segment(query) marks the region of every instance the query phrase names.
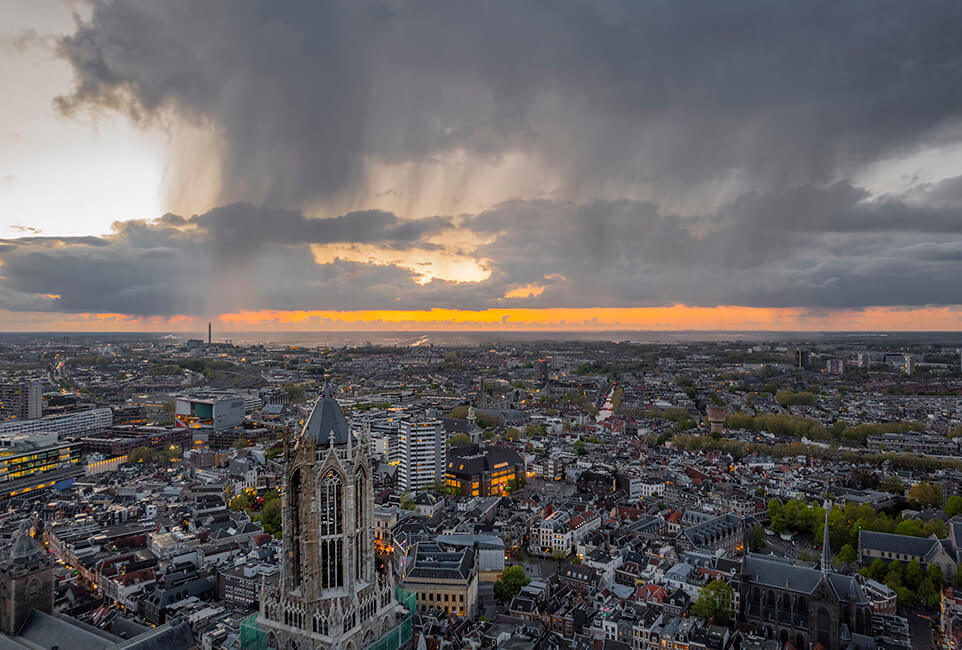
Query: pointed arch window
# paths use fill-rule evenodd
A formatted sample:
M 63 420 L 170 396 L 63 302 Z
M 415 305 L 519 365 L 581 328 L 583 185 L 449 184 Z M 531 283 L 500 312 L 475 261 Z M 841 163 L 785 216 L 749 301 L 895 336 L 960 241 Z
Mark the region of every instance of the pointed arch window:
M 343 569 L 343 541 L 341 537 L 343 530 L 343 489 L 340 475 L 335 470 L 328 470 L 320 482 L 318 500 L 320 563 L 322 588 L 331 588 L 343 586 L 344 582 Z
M 354 552 L 355 574 L 359 580 L 367 580 L 368 564 L 366 560 L 369 551 L 367 535 L 367 514 L 366 509 L 367 483 L 365 470 L 361 468 L 355 474 L 354 498 L 355 504 L 355 545 Z

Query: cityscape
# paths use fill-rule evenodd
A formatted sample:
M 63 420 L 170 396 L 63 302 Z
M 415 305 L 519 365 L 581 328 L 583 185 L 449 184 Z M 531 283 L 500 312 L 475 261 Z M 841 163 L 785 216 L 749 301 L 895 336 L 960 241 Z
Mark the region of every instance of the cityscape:
M 451 345 L 240 345 L 212 336 L 203 339 L 152 335 L 7 335 L 0 338 L 1 533 L 11 547 L 0 569 L 2 629 L 9 647 L 392 648 L 750 648 L 955 647 L 962 630 L 962 342 L 949 334 L 666 342 L 551 339 Z
M 962 68 L 962 4 L 955 0 L 731 0 L 703 3 L 674 0 L 8 0 L 0 3 L 0 628 L 2 650 L 962 650 Z

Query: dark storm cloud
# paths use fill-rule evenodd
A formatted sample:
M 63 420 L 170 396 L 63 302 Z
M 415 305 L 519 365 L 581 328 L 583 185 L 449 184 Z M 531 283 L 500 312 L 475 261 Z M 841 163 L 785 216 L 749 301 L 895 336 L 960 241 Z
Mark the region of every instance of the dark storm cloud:
M 329 219 L 307 219 L 300 212 L 263 209 L 244 204 L 226 206 L 189 218 L 169 214 L 156 220 L 119 222 L 109 237 L 64 238 L 42 237 L 0 240 L 0 299 L 8 309 L 130 313 L 139 315 L 210 314 L 255 309 L 387 309 L 524 307 L 609 307 L 670 305 L 841 308 L 887 305 L 957 304 L 958 278 L 962 272 L 962 199 L 949 206 L 918 205 L 916 195 L 871 197 L 846 183 L 766 194 L 748 194 L 710 214 L 685 218 L 643 202 L 623 200 L 578 204 L 560 201 L 510 201 L 477 215 L 460 215 L 456 227 L 445 217 L 403 222 L 386 212 L 356 212 Z M 421 285 L 417 273 L 392 263 L 359 263 L 336 258 L 320 265 L 312 253 L 311 244 L 369 245 L 383 251 L 441 252 L 428 238 L 458 227 L 459 241 L 472 234 L 478 243 L 465 252 L 484 262 L 492 273 L 485 281 L 457 283 L 436 279 Z M 947 196 L 959 180 L 951 179 L 924 191 Z M 511 291 L 524 288 L 522 297 L 506 298 Z
M 806 187 L 781 193 L 744 195 L 711 215 L 685 217 L 661 212 L 656 205 L 631 201 L 600 201 L 585 205 L 545 201 L 512 201 L 466 220 L 466 226 L 495 239 L 476 253 L 493 259 L 494 273 L 491 281 L 508 287 L 544 283 L 546 291 L 519 304 L 543 306 L 615 306 L 683 304 L 709 306 L 728 304 L 768 307 L 860 307 L 874 305 L 952 304 L 958 301 L 955 279 L 962 270 L 962 201 L 939 207 L 915 205 L 903 197 L 869 198 L 864 191 L 844 183 L 826 187 Z
M 143 315 L 210 314 L 247 308 L 374 308 L 418 287 L 411 272 L 391 266 L 376 266 L 338 261 L 324 265 L 315 264 L 309 244 L 351 243 L 376 244 L 389 250 L 404 249 L 416 243 L 420 249 L 431 249 L 433 245 L 418 240 L 451 227 L 442 217 L 401 223 L 393 214 L 377 211 L 354 212 L 331 219 L 309 219 L 297 211 L 263 209 L 237 203 L 188 218 L 170 214 L 155 220 L 134 220 L 114 223 L 113 234 L 105 237 L 30 237 L 0 241 L 0 300 L 7 309 L 49 309 L 67 312 L 110 312 Z M 56 301 L 38 299 L 47 293 L 61 296 Z
M 195 216 L 119 222 L 110 237 L 67 240 L 39 237 L 0 242 L 0 300 L 32 309 L 44 293 L 63 296 L 43 309 L 151 314 L 207 314 L 244 309 L 335 309 L 634 306 L 675 304 L 823 308 L 957 303 L 962 257 L 962 177 L 913 186 L 898 194 L 873 194 L 850 179 L 864 166 L 962 140 L 962 4 L 952 1 L 681 2 L 620 0 L 592 3 L 564 0 L 272 2 L 268 0 L 121 0 L 100 3 L 58 47 L 75 72 L 75 87 L 57 101 L 65 112 L 91 107 L 118 110 L 143 123 L 186 120 L 219 134 L 223 206 Z M 404 164 L 404 169 L 451 163 L 451 184 L 473 182 L 472 166 L 522 154 L 534 185 L 524 194 L 552 200 L 511 200 L 473 214 L 403 220 L 388 211 L 362 210 L 327 219 L 307 219 L 300 210 L 336 196 L 364 208 L 372 196 L 397 195 L 399 202 L 417 192 L 392 176 L 392 189 L 368 188 L 370 163 Z M 310 244 L 376 247 L 381 251 L 439 253 L 442 240 L 472 241 L 461 246 L 491 271 L 482 283 L 419 282 L 418 273 L 381 261 L 316 263 Z
M 364 197 L 364 161 L 421 162 L 452 151 L 466 151 L 472 159 L 497 159 L 509 152 L 524 152 L 543 169 L 557 171 L 580 196 L 599 196 L 611 182 L 656 184 L 693 193 L 701 183 L 736 177 L 762 191 L 831 180 L 853 166 L 955 136 L 962 107 L 962 59 L 962 5 L 955 0 L 782 2 L 738 0 L 709 3 L 627 0 L 592 3 L 558 0 L 452 2 L 445 0 L 418 2 L 215 0 L 210 2 L 124 0 L 95 3 L 92 17 L 59 45 L 76 74 L 76 88 L 58 101 L 66 111 L 83 105 L 110 106 L 145 121 L 170 111 L 223 133 L 226 148 L 221 158 L 224 198 L 297 208 L 350 187 Z

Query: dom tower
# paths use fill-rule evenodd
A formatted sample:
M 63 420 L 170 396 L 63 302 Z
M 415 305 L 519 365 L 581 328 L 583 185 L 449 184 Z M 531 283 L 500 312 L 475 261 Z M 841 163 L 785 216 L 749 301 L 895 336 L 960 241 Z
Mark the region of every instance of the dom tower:
M 354 441 L 340 407 L 329 390 L 325 390 L 315 404 L 300 434 L 288 450 L 286 478 L 282 499 L 284 539 L 281 578 L 277 593 L 262 593 L 258 625 L 268 636 L 268 645 L 279 650 L 310 650 L 327 649 L 364 650 L 395 625 L 395 614 L 402 608 L 393 599 L 393 579 L 389 569 L 386 576 L 380 577 L 375 569 L 373 538 L 373 490 L 369 440 Z

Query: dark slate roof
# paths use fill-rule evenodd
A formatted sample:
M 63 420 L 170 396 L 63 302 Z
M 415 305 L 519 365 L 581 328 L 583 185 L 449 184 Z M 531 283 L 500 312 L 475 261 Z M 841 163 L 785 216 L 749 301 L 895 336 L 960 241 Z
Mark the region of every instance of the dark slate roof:
M 325 389 L 322 395 L 317 400 L 303 428 L 302 435 L 310 435 L 318 446 L 329 446 L 332 435 L 335 446 L 347 444 L 349 433 L 348 425 L 339 405 L 330 390 Z
M 523 461 L 518 453 L 512 449 L 496 446 L 483 449 L 477 444 L 472 443 L 454 446 L 448 452 L 447 471 L 457 476 L 472 476 L 486 472 L 494 471 L 495 466 L 505 463 L 512 466 L 523 465 Z
M 158 628 L 149 630 L 142 635 L 118 645 L 118 650 L 187 650 L 196 647 L 190 624 L 183 619 Z
M 708 544 L 715 540 L 735 534 L 739 530 L 741 523 L 739 516 L 730 513 L 726 513 L 690 526 L 684 530 L 684 535 L 697 547 Z
M 30 615 L 19 635 L 23 639 L 40 647 L 49 648 L 56 646 L 64 649 L 79 650 L 101 650 L 115 646 L 121 640 L 117 637 L 98 629 L 68 618 L 44 613 L 37 610 L 32 610 Z
M 475 551 L 469 547 L 464 548 L 460 551 L 453 552 L 444 550 L 439 544 L 431 542 L 418 542 L 408 553 L 408 567 L 405 573 L 405 579 L 434 578 L 444 579 L 467 580 L 470 576 L 474 565 Z
M 921 556 L 925 556 L 932 550 L 934 545 L 938 545 L 939 541 L 934 539 L 862 530 L 859 534 L 859 541 L 861 549 L 869 549 L 878 551 L 898 553 Z
M 821 570 L 787 563 L 784 559 L 749 554 L 744 559 L 744 571 L 751 583 L 763 585 L 810 595 L 825 576 Z M 851 576 L 831 573 L 827 576 L 830 585 L 840 601 L 866 605 L 869 601 L 864 592 Z

